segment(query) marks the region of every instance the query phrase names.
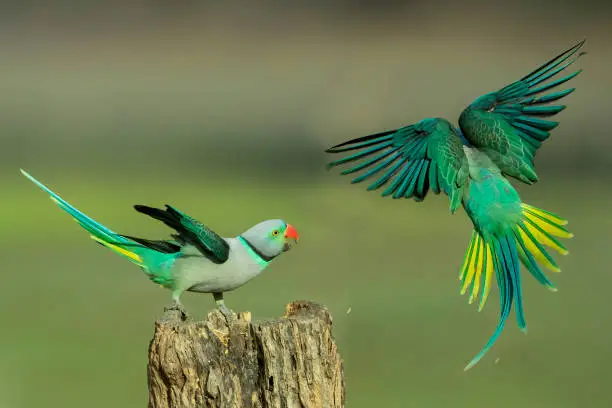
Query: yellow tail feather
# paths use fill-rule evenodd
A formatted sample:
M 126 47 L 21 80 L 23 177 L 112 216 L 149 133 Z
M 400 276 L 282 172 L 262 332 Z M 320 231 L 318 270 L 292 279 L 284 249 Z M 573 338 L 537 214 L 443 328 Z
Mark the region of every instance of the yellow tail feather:
M 467 267 L 463 276 L 463 285 L 461 291 L 461 295 L 465 294 L 467 287 L 471 284 L 475 274 L 476 270 L 480 264 L 478 259 L 481 258 L 481 244 L 483 240 L 477 232 L 471 243 L 472 250 L 469 258 L 467 263 Z
M 114 251 L 128 258 L 141 267 L 143 262 L 142 258 L 138 255 L 132 252 L 113 244 L 107 242 L 99 238 L 92 235 L 91 238 L 97 242 Z
M 482 284 L 482 289 L 481 298 L 478 309 L 480 311 L 484 306 L 490 292 L 493 278 L 494 266 L 491 248 L 489 244 L 485 242 L 482 236 L 474 230 L 470 245 L 461 273 L 461 279 L 463 283 L 461 290 L 461 295 L 465 294 L 469 286 L 473 280 L 473 285 L 471 289 L 468 303 L 471 304 L 477 298 Z
M 521 238 L 525 244 L 526 248 L 537 261 L 543 265 L 548 269 L 554 272 L 560 272 L 559 267 L 552 264 L 551 262 L 537 246 L 534 241 L 535 235 L 533 240 L 526 232 L 524 228 L 519 227 L 519 231 Z
M 547 211 L 537 208 L 525 203 L 520 203 L 524 210 L 531 212 L 555 224 L 562 225 L 567 225 L 568 221 L 563 219 L 556 215 Z
M 535 224 L 547 233 L 554 236 L 562 238 L 570 238 L 574 235 L 568 231 L 562 225 L 568 224 L 566 220 L 565 224 L 559 224 L 554 222 L 548 218 L 542 217 L 533 212 L 529 210 L 524 209 L 523 214 L 526 219 Z
M 573 234 L 568 231 L 563 225 L 567 225 L 567 221 L 556 215 L 524 203 L 522 203 L 524 221 L 518 226 L 519 233 L 529 252 L 533 255 L 536 260 L 550 270 L 556 272 L 560 271 L 559 267 L 536 244 L 544 245 L 556 251 L 562 255 L 566 255 L 570 252 L 554 237 L 563 238 L 572 238 Z
M 569 254 L 567 249 L 554 238 L 570 238 L 574 236 L 564 226 L 568 222 L 554 214 L 523 203 L 522 207 L 523 219 L 515 228 L 524 244 L 526 249 L 536 261 L 551 271 L 559 272 L 560 268 L 555 264 L 553 259 L 543 247 L 544 245 L 553 249 L 563 255 Z M 479 303 L 478 310 L 482 310 L 490 293 L 494 274 L 494 264 L 491 247 L 478 232 L 474 230 L 460 273 L 462 284 L 460 294 L 464 294 L 469 291 L 469 304 L 473 303 L 481 290 L 481 298 Z M 520 253 L 524 250 L 517 244 Z M 551 286 L 551 290 L 557 290 Z
M 537 227 L 542 227 L 541 224 L 533 223 L 531 220 L 527 219 L 524 225 L 535 238 L 541 243 L 557 251 L 559 254 L 566 255 L 569 253 L 566 248 L 546 234 L 541 232 Z M 547 233 L 548 231 L 543 230 Z

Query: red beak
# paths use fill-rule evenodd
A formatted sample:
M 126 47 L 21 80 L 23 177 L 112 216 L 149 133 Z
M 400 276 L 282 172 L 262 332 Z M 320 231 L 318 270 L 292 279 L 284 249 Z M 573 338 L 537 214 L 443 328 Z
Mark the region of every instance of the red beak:
M 292 225 L 288 224 L 286 226 L 284 237 L 287 238 L 291 238 L 295 240 L 297 242 L 299 238 L 299 236 L 296 230 Z

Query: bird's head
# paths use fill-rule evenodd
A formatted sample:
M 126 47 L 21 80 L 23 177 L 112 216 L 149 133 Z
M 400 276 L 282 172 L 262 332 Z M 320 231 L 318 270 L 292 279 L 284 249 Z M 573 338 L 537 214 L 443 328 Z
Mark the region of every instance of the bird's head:
M 290 250 L 293 244 L 298 242 L 299 236 L 295 228 L 291 225 L 280 219 L 262 221 L 255 225 L 240 235 L 246 240 L 262 254 L 269 258 L 273 258 L 284 252 Z

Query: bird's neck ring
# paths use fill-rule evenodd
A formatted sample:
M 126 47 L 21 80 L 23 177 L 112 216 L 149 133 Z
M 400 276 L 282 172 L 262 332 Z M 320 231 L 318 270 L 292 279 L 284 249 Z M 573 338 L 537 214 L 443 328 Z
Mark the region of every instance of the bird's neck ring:
M 238 236 L 239 241 L 245 248 L 249 254 L 257 263 L 262 269 L 266 268 L 270 262 L 274 257 L 270 257 L 263 254 L 246 239 L 242 236 Z

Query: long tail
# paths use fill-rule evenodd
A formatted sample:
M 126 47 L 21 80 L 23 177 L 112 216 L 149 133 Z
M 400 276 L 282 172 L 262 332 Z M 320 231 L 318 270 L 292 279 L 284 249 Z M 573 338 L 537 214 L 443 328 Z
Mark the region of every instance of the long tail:
M 559 267 L 544 246 L 548 246 L 563 255 L 569 254 L 567 250 L 556 238 L 569 238 L 573 236 L 564 226 L 568 222 L 556 215 L 529 205 L 522 202 L 522 220 L 506 232 L 500 236 L 485 236 L 474 230 L 460 275 L 462 283 L 461 295 L 469 289 L 470 295 L 469 300 L 470 304 L 481 294 L 478 310 L 482 310 L 491 289 L 493 272 L 495 272 L 500 294 L 500 319 L 495 331 L 481 351 L 465 366 L 465 371 L 477 364 L 493 345 L 501 333 L 511 310 L 512 304 L 516 300 L 515 307 L 518 327 L 526 333 L 526 323 L 524 315 L 520 267 L 519 260 L 537 280 L 553 292 L 557 290 L 541 269 L 537 262 L 554 272 L 560 272 Z
M 152 261 L 156 261 L 160 259 L 160 255 L 166 255 L 138 243 L 132 240 L 114 232 L 81 212 L 26 172 L 21 169 L 22 173 L 33 182 L 50 195 L 50 197 L 59 207 L 70 215 L 86 230 L 90 233 L 90 237 L 95 241 L 127 259 L 148 271 Z

